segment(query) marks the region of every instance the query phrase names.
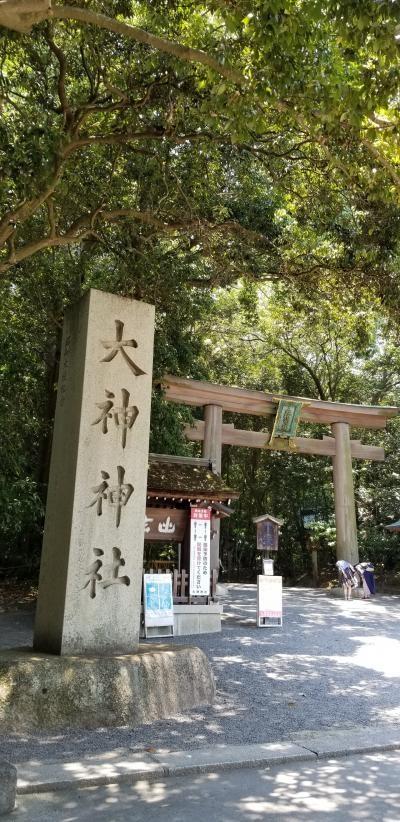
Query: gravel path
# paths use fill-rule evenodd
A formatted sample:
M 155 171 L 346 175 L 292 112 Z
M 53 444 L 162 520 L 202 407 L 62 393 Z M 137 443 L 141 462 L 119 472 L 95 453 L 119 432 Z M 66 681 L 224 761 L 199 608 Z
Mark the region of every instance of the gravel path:
M 226 600 L 223 633 L 174 639 L 176 643 L 185 644 L 193 640 L 209 657 L 216 677 L 218 696 L 214 706 L 134 729 L 124 728 L 44 734 L 14 734 L 0 739 L 0 755 L 19 762 L 32 757 L 53 757 L 72 758 L 116 747 L 185 749 L 216 743 L 237 744 L 280 741 L 291 738 L 298 732 L 336 726 L 400 725 L 400 596 L 381 596 L 371 603 L 358 600 L 348 603 L 319 591 L 286 588 L 284 595 L 284 624 L 282 629 L 256 629 L 255 624 L 256 587 L 252 585 L 232 585 Z M 0 614 L 0 646 L 5 647 L 30 644 L 31 638 L 32 613 Z

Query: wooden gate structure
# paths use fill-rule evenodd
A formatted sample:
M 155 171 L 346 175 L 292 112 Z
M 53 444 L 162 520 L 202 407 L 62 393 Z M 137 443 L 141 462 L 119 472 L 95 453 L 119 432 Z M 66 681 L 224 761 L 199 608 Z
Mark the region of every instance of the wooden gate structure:
M 185 428 L 185 436 L 192 441 L 202 441 L 203 456 L 214 462 L 217 471 L 221 473 L 221 458 L 222 446 L 226 444 L 244 447 L 269 448 L 267 433 L 236 429 L 232 424 L 223 424 L 223 411 L 265 417 L 275 417 L 280 400 L 303 402 L 299 419 L 304 423 L 330 425 L 333 436 L 324 436 L 320 439 L 296 436 L 292 439 L 290 448 L 283 442 L 275 439 L 271 446 L 271 450 L 289 450 L 294 453 L 331 457 L 333 462 L 333 475 L 336 527 L 337 559 L 346 559 L 354 564 L 359 560 L 352 462 L 352 458 L 379 461 L 385 460 L 384 448 L 362 444 L 360 440 L 351 439 L 351 428 L 384 429 L 388 420 L 400 414 L 400 407 L 367 406 L 280 395 L 220 385 L 167 375 L 162 382 L 166 399 L 175 403 L 204 408 L 204 420 Z M 217 528 L 213 548 L 213 567 L 219 567 L 219 533 Z

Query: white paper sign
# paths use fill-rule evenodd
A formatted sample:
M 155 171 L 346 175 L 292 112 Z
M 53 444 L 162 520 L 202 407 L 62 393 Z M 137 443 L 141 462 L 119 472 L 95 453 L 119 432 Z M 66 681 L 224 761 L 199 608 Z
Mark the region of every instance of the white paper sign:
M 210 596 L 210 529 L 211 511 L 207 508 L 191 508 L 190 539 L 190 596 Z
M 272 627 L 282 625 L 282 619 L 283 615 L 282 606 L 282 576 L 273 576 L 261 575 L 257 577 L 257 623 L 258 627 Z
M 269 559 L 264 559 L 262 560 L 263 564 L 263 574 L 273 576 L 274 574 L 274 562 L 273 560 L 268 558 Z

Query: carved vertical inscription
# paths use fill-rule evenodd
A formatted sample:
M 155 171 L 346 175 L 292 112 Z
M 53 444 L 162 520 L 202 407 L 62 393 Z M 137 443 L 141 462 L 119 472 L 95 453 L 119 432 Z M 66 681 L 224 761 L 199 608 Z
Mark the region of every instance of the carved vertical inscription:
M 116 332 L 116 339 L 111 341 L 101 341 L 104 348 L 109 349 L 109 353 L 101 359 L 102 362 L 111 362 L 117 355 L 120 352 L 128 366 L 135 376 L 140 376 L 146 373 L 132 360 L 125 350 L 126 347 L 138 348 L 138 344 L 135 339 L 131 339 L 123 340 L 123 335 L 124 323 L 119 320 L 115 320 Z
M 131 430 L 137 418 L 139 411 L 136 405 L 129 405 L 130 392 L 125 388 L 121 388 L 121 405 L 114 405 L 115 394 L 105 389 L 106 399 L 103 403 L 96 403 L 97 408 L 102 412 L 91 424 L 96 425 L 101 423 L 101 429 L 103 434 L 108 434 L 108 422 L 113 421 L 115 426 L 121 431 L 121 438 L 122 448 L 125 449 L 127 437 L 127 432 Z
M 91 487 L 95 497 L 87 507 L 92 507 L 96 505 L 97 516 L 101 516 L 103 512 L 103 501 L 107 501 L 109 505 L 115 508 L 116 512 L 116 527 L 120 526 L 122 508 L 126 505 L 132 494 L 134 489 L 132 484 L 123 482 L 125 473 L 123 466 L 117 465 L 117 483 L 110 486 L 108 482 L 110 476 L 108 472 L 103 470 L 101 472 L 102 481 L 99 485 Z
M 114 425 L 121 434 L 121 448 L 125 449 L 127 442 L 127 434 L 133 427 L 139 414 L 137 405 L 130 404 L 130 391 L 125 387 L 121 387 L 121 404 L 115 403 L 116 393 L 105 388 L 105 401 L 94 403 L 101 413 L 91 422 L 91 426 L 101 426 L 101 431 L 104 436 L 109 433 L 109 425 Z M 94 498 L 87 507 L 96 507 L 97 516 L 103 516 L 103 506 L 107 505 L 115 509 L 115 525 L 117 529 L 120 525 L 122 509 L 126 506 L 134 491 L 133 484 L 124 482 L 126 469 L 120 464 L 116 466 L 117 478 L 116 484 L 110 484 L 110 473 L 102 468 L 101 473 L 101 482 L 97 485 L 92 487 Z M 97 558 L 90 566 L 85 575 L 90 577 L 85 584 L 83 590 L 89 587 L 90 598 L 94 599 L 96 595 L 96 585 L 100 584 L 101 588 L 106 589 L 114 585 L 130 585 L 130 578 L 126 575 L 119 576 L 119 569 L 126 564 L 120 548 L 113 546 L 112 553 L 111 575 L 105 580 L 99 572 L 103 564 L 99 557 L 104 555 L 104 551 L 94 548 L 93 552 Z M 114 340 L 101 340 L 101 345 L 109 351 L 100 361 L 110 364 L 120 353 L 134 377 L 144 376 L 146 372 L 137 365 L 126 351 L 126 348 L 139 348 L 136 339 L 123 339 L 124 323 L 120 320 L 115 320 L 115 326 L 116 332 Z

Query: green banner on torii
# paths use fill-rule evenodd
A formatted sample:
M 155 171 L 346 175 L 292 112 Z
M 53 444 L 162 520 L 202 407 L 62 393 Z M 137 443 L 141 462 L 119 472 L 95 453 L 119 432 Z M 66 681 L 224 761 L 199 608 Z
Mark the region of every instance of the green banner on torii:
M 268 447 L 273 447 L 274 440 L 287 440 L 289 448 L 291 446 L 291 441 L 296 435 L 302 407 L 304 403 L 301 401 L 294 400 L 278 399 L 278 406 L 270 439 L 268 443 Z

